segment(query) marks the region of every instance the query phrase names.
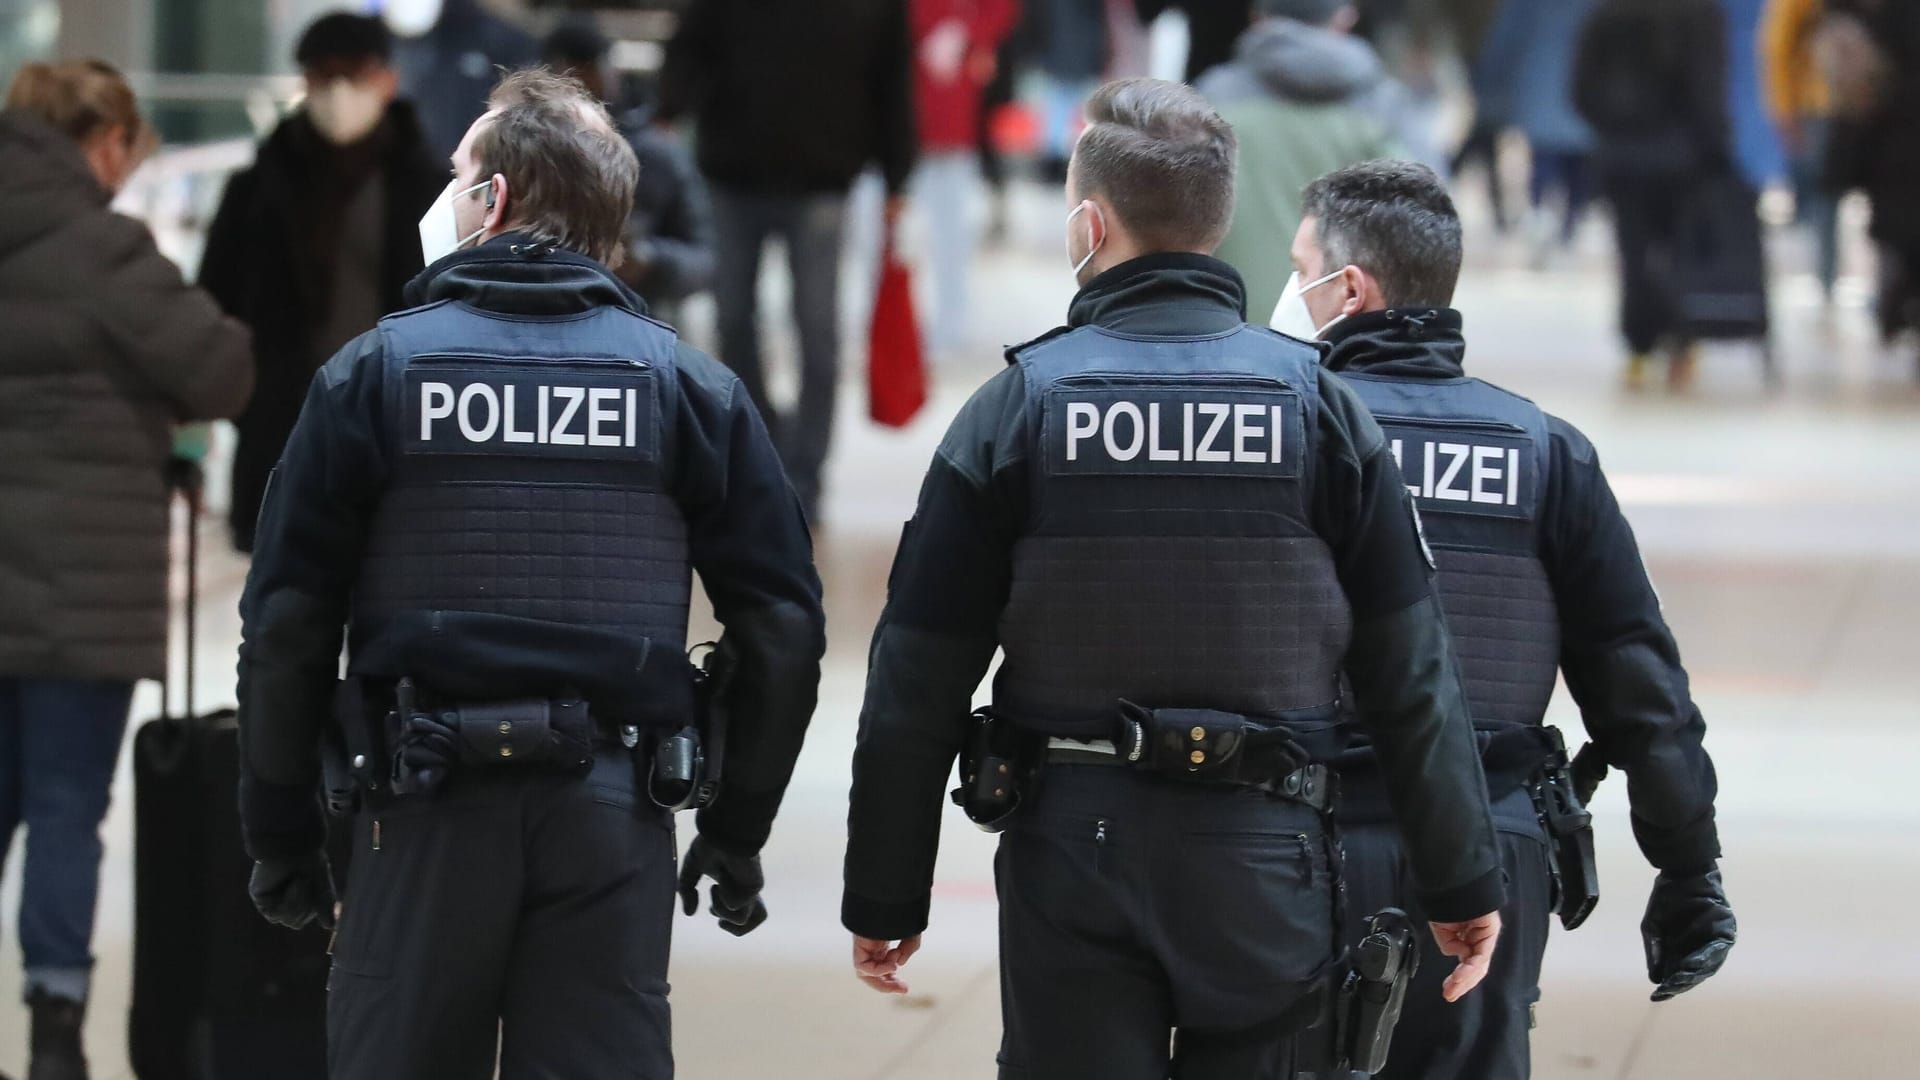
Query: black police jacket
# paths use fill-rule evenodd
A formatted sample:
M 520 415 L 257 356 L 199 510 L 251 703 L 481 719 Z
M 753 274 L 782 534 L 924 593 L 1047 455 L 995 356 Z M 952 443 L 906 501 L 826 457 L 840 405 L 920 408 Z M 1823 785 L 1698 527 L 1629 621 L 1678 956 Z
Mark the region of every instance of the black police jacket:
M 1705 722 L 1690 696 L 1688 678 L 1629 525 L 1612 493 L 1593 446 L 1574 426 L 1519 399 L 1510 399 L 1516 428 L 1532 428 L 1523 415 L 1530 410 L 1543 421 L 1547 445 L 1538 492 L 1526 490 L 1530 467 L 1516 451 L 1517 475 L 1504 475 L 1506 458 L 1484 463 L 1477 490 L 1484 495 L 1508 493 L 1514 510 L 1532 506 L 1531 536 L 1558 623 L 1557 662 L 1593 742 L 1607 763 L 1626 772 L 1635 835 L 1649 862 L 1662 870 L 1695 871 L 1720 855 L 1713 810 L 1717 786 L 1713 764 L 1703 746 Z M 1486 404 L 1504 392 L 1465 376 L 1462 319 L 1457 311 L 1430 309 L 1368 313 L 1346 320 L 1329 332 L 1328 368 L 1363 382 L 1388 381 L 1401 396 L 1426 392 L 1474 411 L 1462 421 L 1485 421 Z M 1465 657 L 1502 630 L 1498 619 L 1459 620 L 1462 608 L 1450 604 L 1454 637 Z M 1477 721 L 1512 711 L 1513 698 L 1499 698 L 1490 679 L 1472 682 Z M 1510 566 L 1499 581 L 1481 580 L 1485 589 L 1520 596 L 1526 584 Z M 1437 546 L 1468 537 L 1440 535 L 1451 523 L 1428 513 L 1428 533 Z M 1453 493 L 1476 491 L 1471 461 L 1449 485 Z M 1519 780 L 1488 760 L 1488 783 L 1512 788 Z M 1450 580 L 1444 552 L 1439 576 L 1450 595 L 1476 586 Z M 1365 801 L 1367 776 L 1350 774 L 1346 790 Z M 1519 444 L 1494 432 L 1463 441 Z M 1521 667 L 1530 663 L 1526 648 L 1514 647 L 1508 658 Z M 1533 702 L 1531 723 L 1542 721 L 1547 701 L 1542 696 Z M 1492 393 L 1480 398 L 1459 393 L 1464 383 Z M 1501 538 L 1489 535 L 1477 547 L 1492 551 Z M 1422 483 L 1440 483 L 1448 461 Z M 1460 529 L 1495 523 L 1468 523 L 1463 514 Z M 1409 463 L 1409 478 L 1425 474 Z M 1423 496 L 1423 509 L 1440 505 Z
M 1031 467 L 1045 434 L 1032 429 L 1027 365 L 1015 362 L 982 387 L 955 420 L 931 465 L 892 570 L 888 603 L 875 634 L 855 760 L 842 917 L 848 929 L 865 937 L 894 939 L 919 933 L 926 925 L 946 778 L 968 730 L 971 697 L 1004 637 L 1000 627 L 1016 577 L 1016 551 L 1039 509 Z M 1304 455 L 1311 492 L 1305 511 L 1312 533 L 1324 544 L 1353 620 L 1349 663 L 1362 720 L 1393 754 L 1385 755 L 1426 909 L 1442 920 L 1473 918 L 1499 907 L 1504 891 L 1466 708 L 1401 479 L 1377 426 L 1342 380 L 1309 365 L 1314 418 L 1298 430 L 1315 433 Z M 1105 337 L 1143 349 L 1169 349 L 1199 337 L 1223 341 L 1244 329 L 1244 289 L 1236 272 L 1218 259 L 1162 253 L 1134 260 L 1100 275 L 1074 298 L 1067 329 L 1098 327 Z
M 490 521 L 497 552 L 555 552 L 554 518 L 531 505 L 514 510 L 465 507 L 446 531 L 422 518 L 396 531 L 394 517 L 441 498 L 432 477 L 471 486 L 479 443 L 419 466 L 415 444 L 428 435 L 445 442 L 474 423 L 465 440 L 531 425 L 507 440 L 528 444 L 519 458 L 495 458 L 540 484 L 565 477 L 567 469 L 595 471 L 593 489 L 547 499 L 588 499 L 601 519 L 592 542 L 659 535 L 644 548 L 602 559 L 664 576 L 684 591 L 687 566 L 648 562 L 664 552 L 696 569 L 739 660 L 729 706 L 725 796 L 701 813 L 699 828 L 726 850 L 751 854 L 765 842 L 814 706 L 825 636 L 821 592 L 804 518 L 757 412 L 736 376 L 642 316 L 640 300 L 597 262 L 510 234 L 438 261 L 409 285 L 409 301 L 428 306 L 391 317 L 347 346 L 316 375 L 261 512 L 254 558 L 243 599 L 239 678 L 243 826 L 254 856 L 293 855 L 317 847 L 324 833 L 316 799 L 319 743 L 327 724 L 346 626 L 354 622 L 349 668 L 361 672 L 381 658 L 430 656 L 447 669 L 468 655 L 473 670 L 436 673 L 511 697 L 502 672 L 525 672 L 529 682 L 606 688 L 614 651 L 582 648 L 582 629 L 629 630 L 648 621 L 627 598 L 661 607 L 645 582 L 580 581 L 596 600 L 584 607 L 526 575 L 473 585 L 460 575 L 495 571 L 430 564 L 440 539 Z M 434 330 L 471 338 L 476 316 L 489 317 L 499 358 L 491 364 L 464 338 L 446 345 L 468 359 L 425 375 L 473 383 L 475 401 L 467 412 L 438 418 L 437 431 L 415 430 L 413 411 L 433 422 L 431 387 L 414 385 L 412 360 L 435 357 Z M 615 373 L 575 370 L 549 395 L 522 384 L 520 408 L 487 386 L 528 381 L 512 358 L 628 356 L 658 391 L 591 389 Z M 501 599 L 524 595 L 532 629 L 424 651 L 417 639 L 435 629 L 402 608 L 446 606 L 497 618 Z M 619 462 L 585 453 L 595 445 L 630 446 L 657 438 L 658 446 L 635 459 L 636 478 L 617 478 Z M 420 582 L 395 577 L 391 547 L 411 543 L 418 534 Z M 659 617 L 661 636 L 676 645 L 684 627 L 684 594 Z M 449 551 L 446 563 L 492 567 L 493 561 Z M 608 611 L 606 628 L 590 627 L 589 609 Z M 622 524 L 622 514 L 666 520 Z M 477 593 L 489 603 L 461 604 Z

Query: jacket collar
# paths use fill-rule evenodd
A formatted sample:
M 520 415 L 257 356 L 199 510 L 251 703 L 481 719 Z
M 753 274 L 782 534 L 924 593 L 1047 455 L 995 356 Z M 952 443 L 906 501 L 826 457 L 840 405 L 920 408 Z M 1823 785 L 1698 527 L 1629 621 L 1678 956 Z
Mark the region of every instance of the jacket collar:
M 535 316 L 565 316 L 608 306 L 623 307 L 644 315 L 647 309 L 642 299 L 597 261 L 519 232 L 505 233 L 473 248 L 457 251 L 428 266 L 405 287 L 405 302 L 413 307 L 450 299 L 484 310 L 507 314 Z
M 1407 308 L 1364 313 L 1344 320 L 1327 332 L 1325 366 L 1334 372 L 1407 378 L 1446 379 L 1463 377 L 1465 346 L 1462 314 L 1451 308 Z
M 1157 253 L 1136 258 L 1104 271 L 1081 289 L 1069 306 L 1069 327 L 1095 326 L 1109 330 L 1153 336 L 1219 333 L 1245 323 L 1245 287 L 1236 269 L 1210 256 L 1187 253 Z

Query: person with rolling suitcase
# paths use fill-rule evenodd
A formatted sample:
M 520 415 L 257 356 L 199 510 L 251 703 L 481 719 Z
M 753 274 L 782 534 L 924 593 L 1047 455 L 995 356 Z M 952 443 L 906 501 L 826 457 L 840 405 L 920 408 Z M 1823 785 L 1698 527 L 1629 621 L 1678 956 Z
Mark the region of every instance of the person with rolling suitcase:
M 175 423 L 233 416 L 249 397 L 253 374 L 249 333 L 183 280 L 142 224 L 111 211 L 108 203 L 154 142 L 125 79 L 103 62 L 25 64 L 10 86 L 0 125 L 0 326 L 0 519 L 8 523 L 0 555 L 0 862 L 21 827 L 27 834 L 18 932 L 25 960 L 25 996 L 33 1012 L 29 1080 L 85 1080 L 82 1028 L 94 961 L 90 950 L 102 847 L 99 837 L 135 684 L 165 669 L 167 466 Z

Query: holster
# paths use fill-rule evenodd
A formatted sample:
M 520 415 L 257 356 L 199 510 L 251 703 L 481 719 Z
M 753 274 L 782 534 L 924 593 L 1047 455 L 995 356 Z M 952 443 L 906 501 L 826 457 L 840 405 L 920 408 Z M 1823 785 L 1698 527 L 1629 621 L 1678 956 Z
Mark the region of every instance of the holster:
M 951 792 L 951 799 L 976 826 L 987 832 L 1000 832 L 1037 788 L 1046 746 L 1045 737 L 1021 727 L 987 708 L 973 713 L 972 725 L 957 763 L 959 785 Z
M 1368 918 L 1368 932 L 1353 953 L 1352 966 L 1341 996 L 1347 1007 L 1340 1012 L 1347 1025 L 1342 1041 L 1348 1069 L 1372 1075 L 1385 1067 L 1408 987 L 1418 967 L 1419 955 L 1413 923 L 1402 911 L 1388 907 Z
M 672 812 L 704 808 L 719 798 L 728 726 L 728 693 L 738 664 L 738 653 L 724 637 L 721 642 L 695 646 L 693 651 L 708 650 L 697 665 L 688 661 L 695 713 L 694 723 L 655 740 L 641 767 L 643 786 L 654 805 Z M 638 746 L 638 729 L 623 729 L 623 739 L 630 750 Z
M 1571 930 L 1581 925 L 1598 904 L 1599 886 L 1591 814 L 1582 806 L 1562 735 L 1555 727 L 1545 727 L 1551 750 L 1530 790 L 1541 823 L 1549 838 L 1549 862 L 1553 877 L 1554 907 L 1565 928 Z

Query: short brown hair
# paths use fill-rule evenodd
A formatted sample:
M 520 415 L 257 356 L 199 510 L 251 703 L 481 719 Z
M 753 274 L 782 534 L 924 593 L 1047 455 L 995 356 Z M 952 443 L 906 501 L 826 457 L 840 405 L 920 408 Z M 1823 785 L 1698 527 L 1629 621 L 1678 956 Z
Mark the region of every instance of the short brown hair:
M 617 266 L 624 254 L 622 240 L 634 197 L 639 166 L 630 145 L 615 127 L 603 104 L 577 80 L 539 67 L 508 73 L 488 98 L 492 117 L 475 135 L 471 151 L 482 177 L 500 174 L 507 179 L 514 225 L 538 239 L 585 254 L 610 266 Z
M 137 106 L 133 92 L 119 71 L 104 61 L 85 59 L 57 63 L 31 62 L 22 66 L 9 87 L 5 107 L 35 115 L 79 143 L 102 131 L 121 126 L 128 150 L 140 152 L 150 148 L 154 138 Z
M 1232 221 L 1237 142 L 1231 127 L 1192 87 L 1168 81 L 1142 78 L 1110 82 L 1092 94 L 1084 109 L 1088 125 L 1075 150 L 1078 195 L 1104 195 L 1138 241 L 1150 249 L 1209 251 L 1218 246 Z

